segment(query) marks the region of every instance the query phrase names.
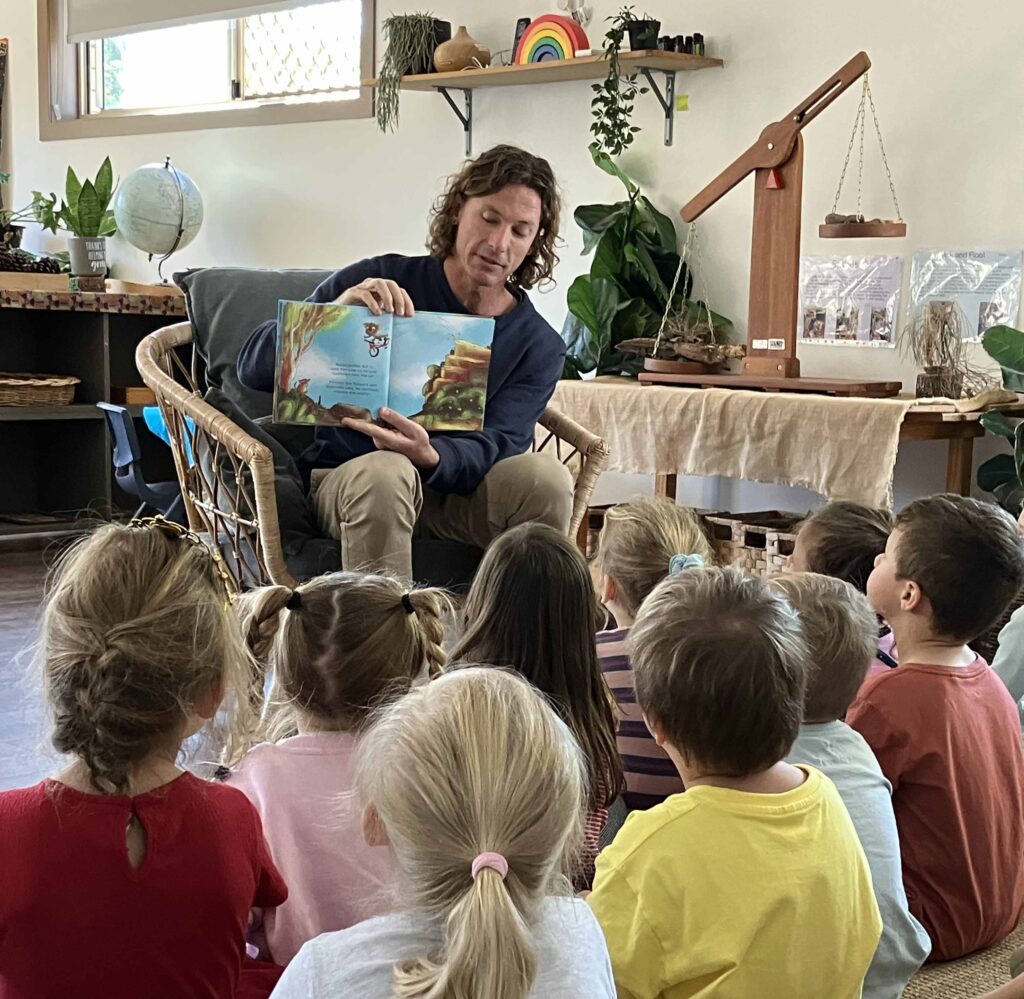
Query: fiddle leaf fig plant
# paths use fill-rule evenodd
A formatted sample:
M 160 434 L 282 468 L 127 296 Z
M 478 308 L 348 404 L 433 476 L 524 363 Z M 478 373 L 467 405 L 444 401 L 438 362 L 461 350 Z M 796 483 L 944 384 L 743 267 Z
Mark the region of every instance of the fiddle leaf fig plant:
M 577 277 L 567 291 L 568 316 L 563 334 L 567 347 L 563 378 L 580 378 L 584 373 L 609 374 L 634 374 L 643 368 L 643 357 L 618 351 L 616 345 L 625 340 L 654 335 L 659 326 L 680 259 L 676 230 L 671 219 L 655 208 L 633 180 L 594 142 L 589 148 L 595 165 L 624 184 L 626 199 L 612 204 L 580 205 L 573 215 L 583 234 L 583 254 L 594 254 L 589 273 Z M 671 305 L 676 313 L 705 311 L 704 305 L 690 301 L 693 279 L 684 261 Z M 728 320 L 711 312 L 715 325 L 728 326 Z
M 1003 437 L 1011 447 L 1011 453 L 1001 453 L 987 460 L 979 466 L 976 480 L 979 488 L 992 494 L 1000 505 L 1016 517 L 1024 504 L 1024 420 L 1012 420 L 996 409 L 982 414 L 981 423 L 990 434 Z M 1024 391 L 1024 332 L 1005 325 L 990 327 L 982 336 L 982 348 L 1000 365 L 1003 386 L 1012 391 Z

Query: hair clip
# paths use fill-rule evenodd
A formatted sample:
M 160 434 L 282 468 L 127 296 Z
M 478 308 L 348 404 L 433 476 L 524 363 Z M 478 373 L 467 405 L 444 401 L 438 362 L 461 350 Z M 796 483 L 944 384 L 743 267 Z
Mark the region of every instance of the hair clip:
M 411 614 L 415 613 L 415 608 L 411 600 L 409 592 L 407 592 L 402 594 L 401 603 L 407 614 Z
M 229 606 L 234 602 L 236 586 L 226 567 L 224 560 L 218 549 L 210 544 L 198 533 L 174 521 L 169 520 L 162 513 L 151 517 L 133 518 L 127 525 L 130 529 L 157 530 L 171 538 L 184 541 L 193 546 L 202 548 L 209 556 L 224 588 Z
M 703 557 L 699 554 L 675 554 L 669 561 L 668 571 L 669 575 L 675 575 L 688 568 L 699 568 L 704 566 L 705 562 Z
M 296 611 L 302 607 L 302 594 L 297 590 L 293 590 L 284 606 L 289 610 Z

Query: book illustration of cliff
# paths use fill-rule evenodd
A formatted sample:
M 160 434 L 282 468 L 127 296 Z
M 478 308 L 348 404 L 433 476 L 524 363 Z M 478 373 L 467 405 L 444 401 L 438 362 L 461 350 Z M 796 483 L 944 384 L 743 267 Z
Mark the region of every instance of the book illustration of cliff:
M 342 329 L 352 310 L 347 305 L 321 305 L 314 309 L 303 307 L 305 303 L 285 303 L 282 316 L 279 373 L 275 405 L 276 422 L 339 425 L 346 418 L 370 419 L 372 415 L 368 408 L 339 403 L 325 407 L 307 394 L 312 379 L 305 377 L 292 381 L 301 359 L 321 335 L 329 335 Z M 389 344 L 388 334 L 380 334 L 380 323 L 364 322 L 364 340 L 367 344 L 369 355 L 375 357 Z
M 430 431 L 466 431 L 479 430 L 483 426 L 491 348 L 457 338 L 453 348 L 440 364 L 430 364 L 427 369 L 427 381 L 423 387 L 423 404 L 420 412 L 409 417 Z

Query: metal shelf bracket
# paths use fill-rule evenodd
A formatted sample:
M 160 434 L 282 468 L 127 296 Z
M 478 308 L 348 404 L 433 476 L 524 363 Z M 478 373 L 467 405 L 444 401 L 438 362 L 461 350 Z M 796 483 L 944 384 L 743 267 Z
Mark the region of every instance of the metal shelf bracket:
M 444 98 L 462 125 L 465 137 L 465 154 L 468 158 L 472 152 L 473 104 L 471 89 L 462 89 L 464 107 L 464 111 L 460 109 L 458 105 L 449 92 L 449 87 L 437 87 L 438 91 Z
M 665 122 L 664 129 L 664 146 L 671 146 L 673 142 L 675 88 L 675 72 L 664 71 L 665 88 L 663 93 L 652 75 L 652 71 L 646 68 L 640 69 L 663 110 Z

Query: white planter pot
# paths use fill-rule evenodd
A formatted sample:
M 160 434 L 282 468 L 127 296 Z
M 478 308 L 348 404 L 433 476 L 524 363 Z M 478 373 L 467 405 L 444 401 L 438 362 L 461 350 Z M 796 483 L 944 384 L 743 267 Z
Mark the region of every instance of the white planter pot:
M 86 237 L 70 236 L 68 240 L 71 274 L 80 277 L 94 276 L 103 277 L 107 273 L 106 237 Z

